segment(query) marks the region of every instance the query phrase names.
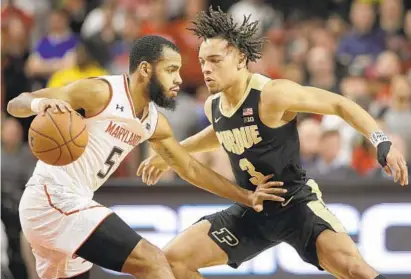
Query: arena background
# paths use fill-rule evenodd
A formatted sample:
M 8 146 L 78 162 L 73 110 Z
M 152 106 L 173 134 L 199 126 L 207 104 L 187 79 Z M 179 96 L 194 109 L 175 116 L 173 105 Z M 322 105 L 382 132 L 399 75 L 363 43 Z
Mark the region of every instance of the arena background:
M 203 81 L 197 57 L 197 51 L 200 41 L 186 30 L 196 13 L 212 4 L 232 14 L 237 22 L 250 13 L 253 19 L 260 20 L 258 35 L 267 37 L 262 59 L 249 65 L 250 71 L 262 73 L 272 78 L 286 78 L 304 85 L 320 87 L 352 99 L 372 114 L 411 164 L 411 0 L 271 0 L 27 0 L 1 1 L 1 114 L 1 192 L 2 246 L 1 263 L 2 279 L 36 279 L 33 256 L 21 232 L 18 216 L 18 205 L 25 183 L 32 172 L 36 162 L 27 145 L 27 131 L 32 119 L 15 119 L 6 113 L 7 102 L 23 92 L 36 90 L 40 88 L 61 86 L 81 78 L 109 74 L 120 74 L 128 71 L 128 52 L 133 41 L 142 35 L 157 34 L 174 41 L 181 50 L 184 65 L 181 72 L 184 84 L 178 99 L 178 107 L 174 113 L 164 112 L 169 119 L 176 137 L 181 140 L 201 130 L 208 124 L 203 111 L 203 105 L 208 93 Z M 299 114 L 302 165 L 319 182 L 325 201 L 333 212 L 339 217 L 369 263 L 389 278 L 405 279 L 411 277 L 411 190 L 392 183 L 392 179 L 384 175 L 375 159 L 375 149 L 355 131 L 337 117 Z M 231 203 L 181 182 L 170 170 L 157 186 L 147 187 L 134 175 L 138 166 L 152 151 L 144 144 L 135 149 L 119 167 L 114 176 L 94 195 L 99 202 L 114 209 L 130 226 L 161 248 L 180 231 L 186 228 L 200 217 L 227 207 Z M 284 244 L 262 254 L 236 270 L 225 267 L 206 269 L 202 271 L 207 278 L 262 278 L 292 279 L 297 278 L 332 278 L 302 262 L 291 248 Z M 195 155 L 202 163 L 229 178 L 233 178 L 226 155 L 220 150 L 212 153 Z M 95 266 L 92 270 L 92 279 L 125 278 L 127 276 L 112 273 Z M 64 44 L 65 48 L 58 48 L 46 41 Z

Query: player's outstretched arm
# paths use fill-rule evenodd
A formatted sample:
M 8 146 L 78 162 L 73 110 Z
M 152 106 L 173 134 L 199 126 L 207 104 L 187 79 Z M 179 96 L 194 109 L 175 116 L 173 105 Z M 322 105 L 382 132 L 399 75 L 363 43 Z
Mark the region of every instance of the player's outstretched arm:
M 266 182 L 272 177 L 267 177 L 263 184 L 258 186 L 255 192 L 249 191 L 238 186 L 206 167 L 189 155 L 186 149 L 179 144 L 175 139 L 172 134 L 171 128 L 166 118 L 160 114 L 156 130 L 150 142 L 155 151 L 177 172 L 179 176 L 188 182 L 193 184 L 198 187 L 220 196 L 251 207 L 258 211 L 262 211 L 263 200 L 280 201 L 285 200 L 278 195 L 285 193 L 287 190 L 278 187 L 284 184 L 281 182 Z M 137 174 L 142 176 L 148 169 L 141 166 Z
M 209 126 L 198 133 L 180 142 L 180 143 L 189 153 L 206 152 L 212 151 L 220 147 L 220 144 L 211 123 Z M 145 166 L 151 171 L 145 172 L 142 178 L 143 182 L 149 185 L 157 183 L 161 176 L 169 167 L 167 163 L 157 154 L 150 157 L 143 161 L 140 167 Z M 206 102 L 204 107 L 206 115 L 210 122 L 211 116 L 211 97 Z
M 10 101 L 7 105 L 7 111 L 15 117 L 23 118 L 40 113 L 45 113 L 46 110 L 50 109 L 50 111 L 54 113 L 83 108 L 86 112 L 87 115 L 92 115 L 96 112 L 99 112 L 109 100 L 110 96 L 110 89 L 108 84 L 102 80 L 98 79 L 83 79 L 69 84 L 63 87 L 55 88 L 47 88 L 32 92 L 25 92 Z
M 394 181 L 400 180 L 401 185 L 408 185 L 408 173 L 405 160 L 401 154 L 394 148 L 386 135 L 381 131 L 376 122 L 371 115 L 354 102 L 349 99 L 337 94 L 328 91 L 313 87 L 302 86 L 289 80 L 275 80 L 268 84 L 263 90 L 261 97 L 261 113 L 266 114 L 263 118 L 270 118 L 270 114 L 278 116 L 287 111 L 294 112 L 303 112 L 327 115 L 336 115 L 340 117 L 370 140 L 378 150 L 378 161 L 384 168 L 388 175 L 392 175 L 393 170 L 395 174 Z

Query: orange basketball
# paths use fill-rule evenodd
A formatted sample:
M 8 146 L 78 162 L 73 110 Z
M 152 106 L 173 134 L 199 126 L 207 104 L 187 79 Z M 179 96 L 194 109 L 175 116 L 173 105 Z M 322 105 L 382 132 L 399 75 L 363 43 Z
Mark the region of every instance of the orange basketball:
M 69 164 L 75 161 L 83 154 L 88 142 L 88 133 L 86 125 L 80 114 L 76 112 L 54 113 L 47 112 L 44 116 L 40 114 L 35 117 L 31 124 L 29 131 L 29 145 L 33 154 L 40 160 L 50 165 L 61 166 Z

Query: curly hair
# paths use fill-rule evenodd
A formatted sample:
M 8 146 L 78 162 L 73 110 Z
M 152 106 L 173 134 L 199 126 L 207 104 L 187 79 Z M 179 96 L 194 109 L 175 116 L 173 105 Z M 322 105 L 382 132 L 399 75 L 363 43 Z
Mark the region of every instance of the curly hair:
M 200 38 L 207 39 L 216 37 L 220 37 L 228 41 L 232 45 L 238 48 L 243 53 L 246 55 L 248 61 L 255 61 L 261 57 L 261 52 L 264 46 L 265 38 L 256 38 L 255 35 L 257 31 L 259 21 L 250 22 L 250 16 L 244 16 L 244 19 L 241 25 L 235 23 L 232 17 L 228 14 L 223 12 L 219 7 L 215 11 L 210 5 L 208 13 L 205 11 L 198 12 L 196 19 L 193 21 L 194 27 L 187 29 L 195 33 Z

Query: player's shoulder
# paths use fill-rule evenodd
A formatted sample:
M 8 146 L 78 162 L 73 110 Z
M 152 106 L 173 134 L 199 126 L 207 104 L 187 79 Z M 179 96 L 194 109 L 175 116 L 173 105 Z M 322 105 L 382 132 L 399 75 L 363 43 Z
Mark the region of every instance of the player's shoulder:
M 158 121 L 154 132 L 151 138 L 150 137 L 150 141 L 160 140 L 171 137 L 173 135 L 172 131 L 171 126 L 167 118 L 163 113 L 159 112 L 158 113 Z
M 290 80 L 284 79 L 273 79 L 266 83 L 261 92 L 261 101 L 265 103 L 274 104 L 281 104 L 281 102 L 287 98 L 287 96 L 286 92 L 293 90 L 293 89 L 297 84 L 294 82 Z
M 212 104 L 213 100 L 220 98 L 221 94 L 222 93 L 217 93 L 209 96 L 206 100 L 204 104 L 204 111 L 206 116 L 209 120 L 211 123 L 212 108 Z

